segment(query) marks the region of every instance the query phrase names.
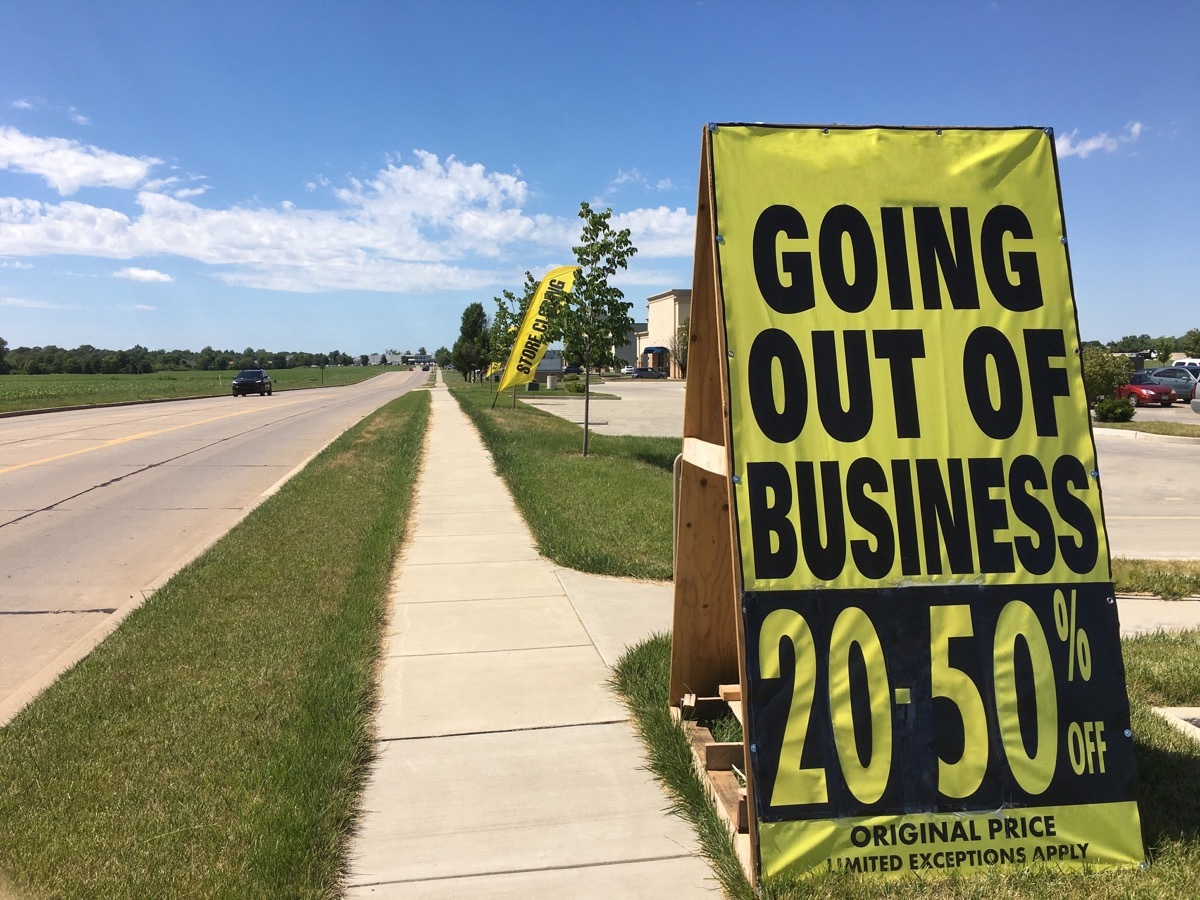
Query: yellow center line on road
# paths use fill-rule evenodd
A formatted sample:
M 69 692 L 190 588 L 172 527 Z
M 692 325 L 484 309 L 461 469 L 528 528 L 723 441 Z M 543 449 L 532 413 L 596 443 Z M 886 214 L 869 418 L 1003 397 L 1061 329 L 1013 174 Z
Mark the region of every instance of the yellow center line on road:
M 97 445 L 76 450 L 54 456 L 0 468 L 0 475 L 105 449 L 145 438 L 157 436 L 226 419 L 230 419 L 261 411 L 257 408 L 250 408 L 231 413 L 157 430 L 144 432 L 110 440 Z M 307 398 L 272 404 L 271 408 L 275 409 L 307 402 Z

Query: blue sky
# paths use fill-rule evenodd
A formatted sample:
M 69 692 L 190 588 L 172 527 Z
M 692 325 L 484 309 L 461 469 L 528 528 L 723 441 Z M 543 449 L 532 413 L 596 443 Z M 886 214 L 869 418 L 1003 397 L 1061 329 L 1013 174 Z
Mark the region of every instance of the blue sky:
M 612 208 L 617 225 L 630 228 L 639 252 L 618 284 L 643 319 L 646 296 L 690 284 L 701 129 L 705 122 L 999 126 L 1031 125 L 1055 128 L 1080 325 L 1085 340 L 1181 333 L 1200 325 L 1199 268 L 1200 6 L 1192 3 L 898 2 L 843 3 L 668 0 L 632 2 L 415 2 L 3 0 L 0 10 L 0 333 L 11 345 L 258 348 L 363 353 L 453 344 L 465 306 L 521 287 L 524 273 L 570 262 L 580 201 Z

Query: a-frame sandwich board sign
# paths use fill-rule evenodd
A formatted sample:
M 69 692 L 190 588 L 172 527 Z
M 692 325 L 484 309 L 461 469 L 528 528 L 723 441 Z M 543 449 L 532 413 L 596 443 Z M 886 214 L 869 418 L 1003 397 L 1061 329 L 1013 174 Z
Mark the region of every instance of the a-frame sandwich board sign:
M 880 875 L 922 874 L 1040 863 L 1079 868 L 1135 865 L 1143 859 L 1129 713 L 1097 467 L 1086 397 L 1052 130 L 732 125 L 709 125 L 703 135 L 683 452 L 678 506 L 671 702 L 687 718 L 694 703 L 732 683 L 743 714 L 749 865 L 755 878 L 780 872 L 836 869 Z

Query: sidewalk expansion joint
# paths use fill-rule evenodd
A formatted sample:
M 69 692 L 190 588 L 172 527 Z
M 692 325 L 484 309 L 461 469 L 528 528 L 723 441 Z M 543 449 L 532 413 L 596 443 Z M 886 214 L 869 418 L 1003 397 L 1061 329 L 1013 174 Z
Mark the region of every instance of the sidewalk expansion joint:
M 694 854 L 685 852 L 678 854 L 602 861 L 529 868 L 501 869 L 482 872 L 470 872 L 423 878 L 409 878 L 372 882 L 352 883 L 351 887 L 371 887 L 392 884 L 414 884 L 440 882 L 461 879 L 560 871 L 569 871 L 623 865 L 631 865 L 693 858 Z
M 416 735 L 399 737 L 375 738 L 375 744 L 381 744 L 433 740 L 448 738 L 483 736 L 499 734 L 514 734 L 526 732 L 530 732 L 616 725 L 621 724 L 630 724 L 627 718 L 620 719 L 548 725 L 531 726 L 503 729 L 492 729 L 479 731 L 457 732 L 440 734 Z
M 562 590 L 549 593 L 527 593 L 517 597 L 472 597 L 450 598 L 434 600 L 397 600 L 394 604 L 398 607 L 405 607 L 414 606 L 418 607 L 457 603 L 490 603 L 508 601 L 534 599 L 570 599 Z
M 497 649 L 484 649 L 418 653 L 393 652 L 386 654 L 388 658 L 414 659 L 487 654 L 504 653 L 511 653 L 560 649 L 593 647 L 592 643 L 585 642 L 580 643 L 557 645 L 539 645 L 528 647 L 516 647 Z
M 90 609 L 66 609 L 44 610 L 28 610 L 0 611 L 0 616 L 37 615 L 72 615 L 95 614 L 111 614 L 117 612 L 116 608 L 94 608 Z

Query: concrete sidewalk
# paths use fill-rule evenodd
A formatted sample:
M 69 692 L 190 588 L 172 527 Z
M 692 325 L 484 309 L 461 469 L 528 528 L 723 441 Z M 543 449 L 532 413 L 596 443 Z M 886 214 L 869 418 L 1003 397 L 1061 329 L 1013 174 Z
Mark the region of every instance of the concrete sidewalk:
M 607 687 L 608 668 L 628 644 L 670 627 L 671 590 L 664 586 L 593 577 L 559 569 L 538 555 L 533 540 L 474 428 L 441 383 L 432 392 L 431 424 L 410 533 L 397 571 L 377 726 L 378 756 L 363 799 L 364 813 L 352 853 L 348 897 L 715 897 L 720 893 L 685 821 L 665 813 L 668 800 L 645 770 L 643 753 L 623 708 Z
M 605 686 L 609 668 L 629 644 L 671 627 L 672 588 L 668 585 L 604 578 L 562 569 L 539 556 L 529 533 L 477 432 L 441 383 L 432 392 L 431 424 L 409 537 L 397 569 L 377 725 L 378 757 L 363 800 L 364 812 L 353 852 L 347 897 L 455 898 L 460 897 L 717 897 L 720 888 L 697 852 L 690 826 L 663 812 L 668 801 L 644 769 L 643 753 L 621 706 Z M 1122 635 L 1200 626 L 1200 602 L 1117 597 Z

